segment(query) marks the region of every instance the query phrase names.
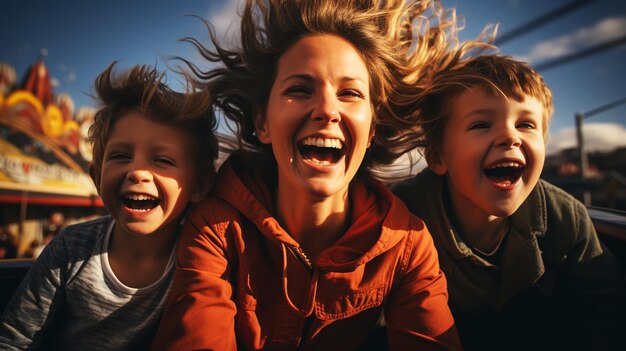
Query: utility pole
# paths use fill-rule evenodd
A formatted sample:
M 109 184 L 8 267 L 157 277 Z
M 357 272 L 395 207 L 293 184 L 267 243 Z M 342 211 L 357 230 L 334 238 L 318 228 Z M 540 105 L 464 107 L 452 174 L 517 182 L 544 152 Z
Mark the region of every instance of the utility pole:
M 577 146 L 579 157 L 580 179 L 584 186 L 588 176 L 588 169 L 589 167 L 587 154 L 585 148 L 583 133 L 583 120 L 621 105 L 626 104 L 626 98 L 622 98 L 589 111 L 585 112 L 578 112 L 575 114 Z M 589 190 L 585 189 L 583 193 L 583 203 L 587 206 L 591 206 L 591 194 Z
M 586 186 L 586 182 L 588 174 L 587 170 L 588 168 L 588 160 L 587 155 L 585 150 L 583 134 L 583 121 L 585 117 L 585 114 L 581 112 L 577 112 L 575 115 L 576 129 L 577 142 L 577 146 L 579 158 L 580 180 L 584 187 Z M 583 203 L 587 206 L 591 206 L 591 195 L 588 189 L 584 189 L 583 194 Z

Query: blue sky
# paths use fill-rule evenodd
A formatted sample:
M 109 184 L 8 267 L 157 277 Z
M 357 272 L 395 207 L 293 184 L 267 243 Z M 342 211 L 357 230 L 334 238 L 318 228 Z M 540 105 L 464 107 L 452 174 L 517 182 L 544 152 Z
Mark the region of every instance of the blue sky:
M 235 17 L 236 0 L 206 0 L 134 1 L 24 0 L 5 2 L 0 13 L 0 61 L 8 62 L 15 68 L 19 81 L 42 51 L 47 53 L 44 59 L 56 84 L 55 93 L 69 93 L 77 107 L 93 104 L 88 96 L 95 77 L 113 60 L 121 60 L 120 67 L 128 67 L 137 63 L 156 64 L 158 68 L 164 69 L 167 56 L 179 55 L 193 60 L 197 58 L 190 45 L 178 43 L 178 39 L 189 35 L 206 40 L 204 28 L 200 21 L 185 15 L 197 15 L 211 20 L 222 33 Z M 554 94 L 555 113 L 551 131 L 549 151 L 574 145 L 574 112 L 584 112 L 626 97 L 626 44 L 569 63 L 541 71 Z M 610 40 L 626 36 L 626 3 L 622 0 L 597 0 L 500 46 L 500 52 L 511 55 L 537 65 Z M 499 33 L 503 34 L 572 0 L 442 0 L 445 7 L 455 7 L 458 15 L 464 18 L 466 26 L 461 35 L 463 39 L 474 38 L 487 23 L 500 23 Z M 604 148 L 626 144 L 626 104 L 585 120 L 585 136 L 591 147 Z

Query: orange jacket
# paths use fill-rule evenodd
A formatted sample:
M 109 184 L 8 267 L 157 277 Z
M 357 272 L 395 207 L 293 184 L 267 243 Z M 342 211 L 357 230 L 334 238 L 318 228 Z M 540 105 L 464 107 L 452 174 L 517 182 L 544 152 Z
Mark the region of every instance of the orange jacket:
M 431 238 L 423 222 L 409 213 L 405 205 L 380 183 L 355 181 L 351 185 L 352 225 L 339 240 L 319 255 L 315 262 L 309 263 L 295 240 L 283 230 L 272 214 L 272 196 L 263 175 L 239 155 L 233 155 L 221 168 L 213 195 L 190 213 L 180 241 L 178 263 L 169 304 L 162 318 L 160 327 L 153 345 L 153 349 L 188 350 L 206 349 L 223 350 L 351 350 L 361 345 L 384 312 L 390 348 L 398 350 L 436 350 L 461 348 L 447 301 L 446 280 L 439 267 L 437 255 Z

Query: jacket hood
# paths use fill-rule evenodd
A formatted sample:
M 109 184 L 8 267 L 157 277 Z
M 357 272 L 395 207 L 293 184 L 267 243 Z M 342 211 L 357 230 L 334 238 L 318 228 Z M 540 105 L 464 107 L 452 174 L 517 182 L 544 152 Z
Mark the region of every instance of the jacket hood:
M 409 227 L 409 210 L 379 181 L 365 181 L 357 178 L 351 182 L 349 191 L 352 213 L 350 226 L 340 239 L 318 256 L 313 264 L 322 271 L 346 272 L 354 270 L 358 266 L 368 262 L 379 255 L 387 251 L 401 240 Z M 259 231 L 271 241 L 275 241 L 278 245 L 283 244 L 295 251 L 301 250 L 299 244 L 283 229 L 274 216 L 274 207 L 273 192 L 276 187 L 276 168 L 274 159 L 266 160 L 262 155 L 245 152 L 236 152 L 229 157 L 221 167 L 214 189 L 214 195 L 227 202 L 258 227 Z M 395 216 L 387 216 L 393 208 Z

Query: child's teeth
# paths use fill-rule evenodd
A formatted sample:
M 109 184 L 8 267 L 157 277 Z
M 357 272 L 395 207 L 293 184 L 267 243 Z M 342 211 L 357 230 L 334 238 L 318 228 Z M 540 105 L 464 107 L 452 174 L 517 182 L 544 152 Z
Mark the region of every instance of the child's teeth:
M 149 196 L 145 195 L 130 194 L 132 195 L 127 195 L 127 198 L 131 200 L 139 201 L 148 200 L 153 200 L 153 198 Z
M 517 168 L 522 166 L 519 163 L 515 162 L 502 162 L 489 167 L 491 169 L 501 167 L 513 167 Z

